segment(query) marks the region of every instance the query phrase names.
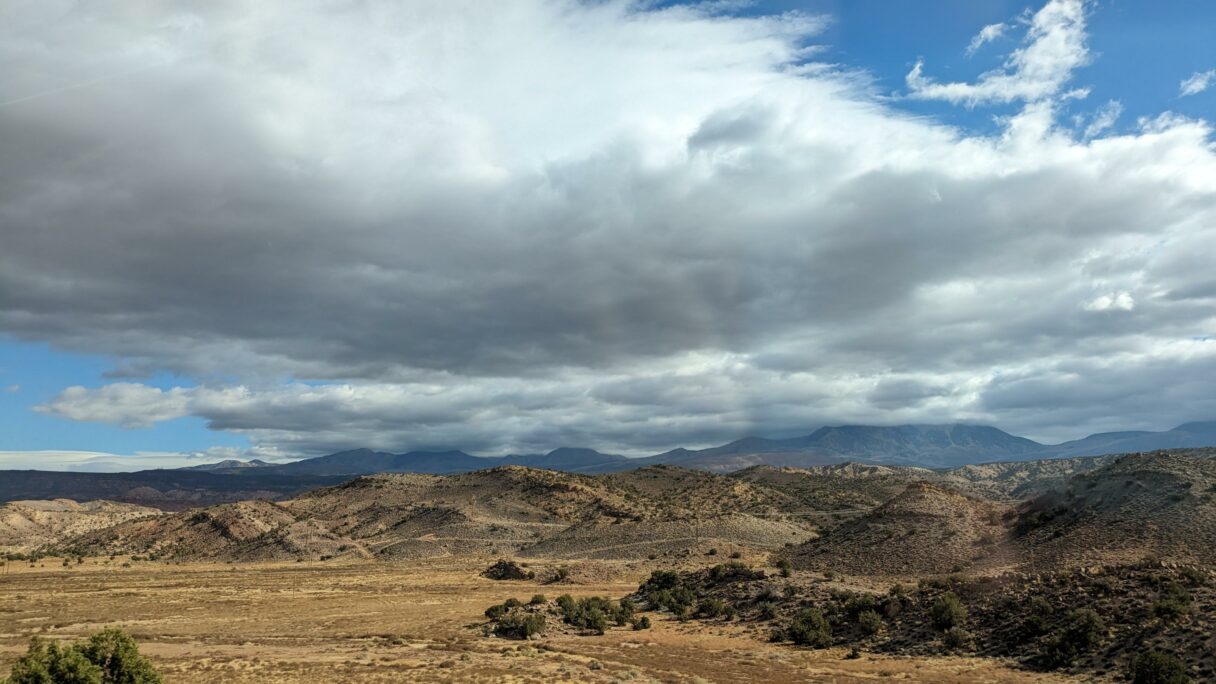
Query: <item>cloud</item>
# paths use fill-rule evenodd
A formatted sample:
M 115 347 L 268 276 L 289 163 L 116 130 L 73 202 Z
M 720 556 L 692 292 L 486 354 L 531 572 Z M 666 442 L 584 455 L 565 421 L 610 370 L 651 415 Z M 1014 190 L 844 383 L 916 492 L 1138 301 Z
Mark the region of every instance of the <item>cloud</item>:
M 259 458 L 269 461 L 282 460 L 279 454 L 267 453 L 263 450 L 217 447 L 197 452 L 137 452 L 133 454 L 117 454 L 105 452 L 56 450 L 12 451 L 0 451 L 0 470 L 29 469 L 80 472 L 126 472 L 162 468 L 173 468 L 221 461 L 230 458 L 248 459 Z
M 11 393 L 15 393 L 20 392 L 22 388 L 20 384 L 11 384 L 6 387 L 4 391 Z
M 985 44 L 993 41 L 1003 36 L 1007 26 L 1004 22 L 986 25 L 973 37 L 966 50 L 966 54 L 969 56 L 973 55 L 977 50 Z
M 165 391 L 155 387 L 134 383 L 115 383 L 93 390 L 80 386 L 68 387 L 50 403 L 36 406 L 35 411 L 54 414 L 77 421 L 112 423 L 128 428 L 147 428 L 156 423 L 189 415 L 188 404 L 188 390 L 177 388 Z
M 1189 77 L 1180 82 L 1179 91 L 1181 97 L 1195 95 L 1206 91 L 1216 80 L 1216 69 L 1212 69 L 1204 72 L 1195 72 Z
M 1124 108 L 1121 102 L 1111 100 L 1097 110 L 1092 119 L 1086 127 L 1083 134 L 1084 138 L 1089 139 L 1096 137 L 1112 128 L 1122 113 Z
M 2 90 L 17 97 L 122 74 L 0 108 L 0 232 L 0 332 L 116 359 L 107 386 L 69 388 L 39 408 L 48 415 L 138 428 L 188 415 L 284 456 L 363 446 L 396 450 L 443 446 L 490 454 L 583 444 L 634 455 L 712 443 L 746 434 L 792 434 L 828 423 L 975 420 L 1036 437 L 1074 437 L 1098 425 L 1161 428 L 1216 408 L 1183 391 L 1157 403 L 1120 404 L 1115 392 L 1152 393 L 1160 377 L 1186 378 L 1209 363 L 1197 338 L 1216 332 L 1208 247 L 1216 240 L 1216 163 L 1208 122 L 1164 114 L 1119 134 L 1104 126 L 1088 139 L 1056 116 L 1074 70 L 1088 61 L 1083 3 L 1053 1 L 1031 17 L 1026 39 L 1001 69 L 965 84 L 920 81 L 912 94 L 966 104 L 1025 102 L 989 136 L 908 115 L 874 94 L 864 73 L 814 61 L 820 18 L 796 14 L 762 17 L 619 2 L 365 4 L 352 8 L 274 3 L 129 10 L 121 3 L 66 8 L 31 2 L 0 25 Z M 1121 359 L 1120 381 L 1098 386 L 1113 403 L 1087 395 L 1064 409 L 1054 397 L 1038 409 L 1013 402 L 1014 389 L 1059 384 L 1062 370 L 1105 357 Z M 189 379 L 177 388 L 154 387 L 146 378 L 163 370 Z
M 1031 17 L 1023 46 L 1011 53 L 1002 67 L 982 74 L 975 83 L 954 82 L 939 83 L 925 76 L 923 62 L 919 60 L 905 77 L 911 96 L 918 99 L 939 100 L 971 106 L 979 104 L 1037 101 L 1056 95 L 1072 77 L 1074 71 L 1090 62 L 1085 31 L 1087 4 L 1084 0 L 1051 0 Z M 971 43 L 977 47 L 976 42 L 992 27 L 986 27 Z

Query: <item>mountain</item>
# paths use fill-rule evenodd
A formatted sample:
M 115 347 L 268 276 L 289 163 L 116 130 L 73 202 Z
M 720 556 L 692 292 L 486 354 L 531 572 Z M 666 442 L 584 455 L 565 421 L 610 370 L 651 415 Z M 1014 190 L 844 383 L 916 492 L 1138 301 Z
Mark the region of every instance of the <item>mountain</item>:
M 853 461 L 873 463 L 937 467 L 953 467 L 968 463 L 1016 459 L 1045 450 L 1044 444 L 1011 435 L 991 426 L 960 424 L 945 425 L 864 426 L 854 425 L 823 427 L 808 435 L 786 439 L 746 438 L 717 447 L 700 450 L 677 449 L 642 461 L 674 463 L 686 467 L 722 471 L 729 471 L 756 465 L 769 465 L 779 467 L 806 467 Z
M 1207 447 L 1216 446 L 1216 421 L 1186 423 L 1167 431 L 1131 431 L 1100 433 L 1083 438 L 1044 448 L 1044 456 L 1052 458 L 1144 452 L 1166 449 Z
M 252 468 L 269 467 L 273 465 L 258 459 L 252 459 L 248 461 L 242 461 L 235 459 L 228 459 L 219 462 L 178 468 L 180 470 L 188 470 L 214 472 L 223 471 L 227 471 L 246 468 Z
M 14 470 L 0 471 L 0 501 L 66 499 L 85 501 L 101 499 L 158 508 L 164 510 L 182 510 L 188 508 L 249 499 L 269 499 L 286 497 L 317 487 L 334 484 L 346 478 L 305 475 L 285 477 L 272 473 L 262 474 L 274 468 L 246 468 L 218 473 L 192 470 L 151 470 L 128 473 L 96 473 Z M 243 473 L 239 478 L 228 473 Z
M 375 451 L 368 449 L 356 449 L 259 469 L 258 474 L 306 475 L 323 476 L 354 476 L 378 473 L 409 472 L 433 474 L 472 471 L 494 466 L 501 461 L 473 456 L 460 451 L 444 451 L 440 452 L 422 451 L 399 454 Z
M 562 447 L 542 455 L 508 456 L 502 459 L 502 463 L 573 472 L 609 472 L 639 467 L 635 461 L 620 455 L 606 454 L 587 448 Z
M 269 466 L 262 473 L 359 476 L 380 473 L 409 472 L 431 474 L 446 474 L 475 471 L 505 465 L 515 465 L 573 472 L 607 472 L 637 467 L 631 459 L 616 455 L 603 454 L 592 449 L 566 447 L 553 450 L 545 454 L 513 455 L 505 457 L 476 457 L 461 451 L 420 451 L 396 454 L 365 449 L 352 450 L 280 465 Z

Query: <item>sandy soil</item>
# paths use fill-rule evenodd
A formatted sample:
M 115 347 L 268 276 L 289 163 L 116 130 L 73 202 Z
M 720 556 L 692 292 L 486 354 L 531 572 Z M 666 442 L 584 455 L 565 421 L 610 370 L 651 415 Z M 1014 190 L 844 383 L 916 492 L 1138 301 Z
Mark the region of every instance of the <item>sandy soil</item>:
M 38 567 L 11 563 L 0 571 L 0 673 L 25 649 L 31 635 L 73 639 L 112 624 L 132 632 L 171 682 L 674 682 L 846 682 L 903 681 L 957 683 L 1070 681 L 1017 670 L 997 661 L 962 658 L 898 658 L 867 655 L 849 660 L 841 649 L 814 651 L 759 641 L 734 625 L 707 625 L 655 617 L 653 629 L 639 632 L 617 627 L 604 636 L 553 635 L 534 642 L 518 642 L 480 636 L 483 609 L 512 595 L 525 601 L 534 593 L 621 596 L 635 589 L 645 571 L 634 566 L 614 568 L 617 579 L 582 585 L 543 586 L 535 582 L 493 582 L 477 575 L 492 559 L 447 558 L 413 562 L 165 565 L 138 561 L 128 568 L 91 561 L 67 568 L 48 558 Z

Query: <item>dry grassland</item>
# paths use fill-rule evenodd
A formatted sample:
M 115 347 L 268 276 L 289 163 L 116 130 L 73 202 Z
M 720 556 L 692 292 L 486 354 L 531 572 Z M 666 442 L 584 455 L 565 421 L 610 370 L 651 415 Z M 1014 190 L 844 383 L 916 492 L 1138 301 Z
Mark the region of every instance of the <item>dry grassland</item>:
M 128 568 L 91 561 L 67 569 L 49 558 L 38 567 L 11 563 L 0 577 L 0 667 L 4 672 L 34 634 L 57 638 L 78 637 L 111 624 L 132 632 L 171 682 L 608 682 L 996 682 L 1068 681 L 1013 669 L 993 660 L 961 658 L 903 658 L 870 656 L 847 660 L 842 649 L 815 651 L 763 642 L 733 625 L 710 626 L 655 617 L 653 629 L 639 632 L 615 627 L 602 637 L 556 634 L 530 643 L 483 637 L 478 629 L 485 608 L 512 595 L 526 601 L 533 593 L 622 596 L 634 590 L 649 570 L 636 564 L 604 564 L 606 579 L 590 584 L 544 586 L 533 582 L 493 582 L 477 575 L 492 558 L 445 558 L 401 563 L 161 564 L 138 562 Z

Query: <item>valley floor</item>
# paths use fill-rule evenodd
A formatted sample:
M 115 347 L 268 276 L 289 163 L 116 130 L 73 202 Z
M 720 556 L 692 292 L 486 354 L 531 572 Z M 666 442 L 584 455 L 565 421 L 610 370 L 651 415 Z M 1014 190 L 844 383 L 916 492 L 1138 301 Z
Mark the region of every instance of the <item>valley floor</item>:
M 0 674 L 26 649 L 30 637 L 76 638 L 114 624 L 132 633 L 170 682 L 562 682 L 860 682 L 893 681 L 973 683 L 1071 681 L 1067 678 L 1022 671 L 995 660 L 946 657 L 922 658 L 874 656 L 846 659 L 844 649 L 811 650 L 763 642 L 737 625 L 715 625 L 657 617 L 650 631 L 613 628 L 605 636 L 577 636 L 557 633 L 529 643 L 481 636 L 484 608 L 512 596 L 527 601 L 534 593 L 621 596 L 632 592 L 651 569 L 644 564 L 604 564 L 604 579 L 582 584 L 543 585 L 536 582 L 496 582 L 478 576 L 493 558 L 447 558 L 406 562 L 211 564 L 169 565 L 138 561 L 127 568 L 94 560 L 67 568 L 47 558 L 37 567 L 15 562 L 0 570 Z

